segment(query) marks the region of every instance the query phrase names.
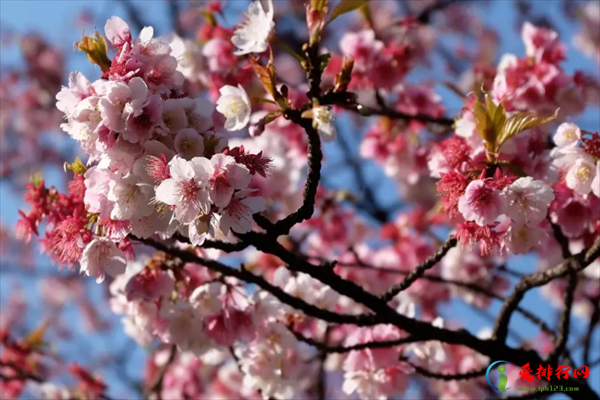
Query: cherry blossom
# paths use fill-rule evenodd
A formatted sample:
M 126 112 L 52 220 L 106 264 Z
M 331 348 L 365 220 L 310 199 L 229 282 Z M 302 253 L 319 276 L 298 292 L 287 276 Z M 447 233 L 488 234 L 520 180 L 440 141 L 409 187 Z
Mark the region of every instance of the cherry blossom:
M 274 10 L 272 0 L 256 0 L 250 4 L 245 15 L 245 20 L 241 26 L 236 29 L 234 35 L 231 40 L 234 45 L 239 49 L 234 52 L 235 55 L 242 55 L 250 53 L 261 53 L 265 51 L 268 45 L 267 41 L 271 31 L 275 25 L 273 20 Z
M 487 181 L 481 180 L 476 180 L 469 183 L 465 190 L 465 194 L 461 196 L 458 202 L 458 209 L 463 216 L 468 221 L 473 221 L 482 226 L 492 224 L 500 214 L 504 213 L 506 207 L 505 202 L 499 191 L 492 187 Z
M 580 194 L 584 195 L 589 194 L 592 189 L 592 182 L 595 176 L 594 165 L 591 159 L 585 158 L 578 158 L 568 171 L 566 177 L 567 186 Z
M 231 200 L 235 190 L 241 190 L 246 188 L 252 179 L 248 169 L 243 165 L 237 163 L 233 157 L 221 154 L 216 154 L 211 158 L 210 163 L 206 168 L 209 178 L 209 192 L 210 198 L 216 207 L 222 208 L 227 206 Z
M 506 214 L 515 222 L 520 224 L 525 223 L 532 225 L 537 224 L 543 221 L 547 215 L 548 207 L 555 198 L 551 188 L 542 181 L 537 181 L 530 177 L 520 178 L 504 189 L 502 194 L 506 200 Z
M 117 276 L 125 272 L 127 264 L 124 253 L 119 249 L 113 241 L 103 238 L 97 238 L 88 243 L 83 250 L 81 258 L 81 272 L 96 279 L 98 283 L 102 282 L 107 274 L 113 277 Z
M 175 212 L 174 216 L 181 223 L 187 224 L 193 221 L 201 212 L 209 213 L 209 205 L 207 185 L 209 177 L 208 172 L 205 167 L 208 160 L 198 157 L 188 161 L 177 156 L 169 163 L 169 172 L 171 177 L 163 181 L 156 189 L 156 199 L 161 202 L 174 207 Z
M 221 96 L 218 100 L 216 109 L 227 118 L 225 124 L 225 128 L 230 131 L 242 130 L 248 123 L 250 120 L 251 107 L 249 98 L 244 89 L 239 85 L 235 87 L 227 85 L 220 89 Z
M 252 226 L 252 215 L 264 210 L 266 206 L 264 199 L 260 197 L 245 197 L 249 192 L 248 190 L 237 192 L 226 207 L 218 212 L 221 214 L 219 222 L 219 229 L 225 234 L 232 230 L 238 233 L 245 233 L 250 231 Z

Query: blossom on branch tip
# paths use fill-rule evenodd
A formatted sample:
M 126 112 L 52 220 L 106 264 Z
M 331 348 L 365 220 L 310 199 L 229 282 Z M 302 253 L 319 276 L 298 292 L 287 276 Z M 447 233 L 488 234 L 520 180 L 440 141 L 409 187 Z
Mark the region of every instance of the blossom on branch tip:
M 244 22 L 235 31 L 231 41 L 239 49 L 234 52 L 235 55 L 243 55 L 251 53 L 261 53 L 267 50 L 268 44 L 267 42 L 270 34 L 275 25 L 273 20 L 274 12 L 272 0 L 256 0 L 250 4 L 246 13 Z
M 337 131 L 334 123 L 335 117 L 330 106 L 316 106 L 302 114 L 302 118 L 312 119 L 313 128 L 317 130 L 323 141 L 330 142 L 334 140 L 337 136 Z

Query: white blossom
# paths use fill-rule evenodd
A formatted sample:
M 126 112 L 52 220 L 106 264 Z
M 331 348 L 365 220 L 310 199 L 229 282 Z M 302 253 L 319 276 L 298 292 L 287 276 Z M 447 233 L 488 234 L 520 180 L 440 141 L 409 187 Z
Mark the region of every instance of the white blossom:
M 268 45 L 267 41 L 270 33 L 274 26 L 273 16 L 274 16 L 272 0 L 258 0 L 250 4 L 250 5 L 245 15 L 245 19 L 241 26 L 236 29 L 232 38 L 232 43 L 239 49 L 234 52 L 235 55 L 243 55 L 251 53 L 261 53 L 267 50 Z
M 221 95 L 217 101 L 217 111 L 226 117 L 225 128 L 229 131 L 234 131 L 244 129 L 250 120 L 251 108 L 250 100 L 246 92 L 240 84 L 236 87 L 228 85 L 221 88 L 220 91 Z

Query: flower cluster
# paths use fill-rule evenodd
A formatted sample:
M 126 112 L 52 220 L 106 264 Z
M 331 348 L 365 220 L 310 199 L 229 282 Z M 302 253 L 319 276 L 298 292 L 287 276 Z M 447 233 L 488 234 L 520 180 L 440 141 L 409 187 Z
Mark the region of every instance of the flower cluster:
M 188 98 L 182 90 L 183 78 L 169 43 L 162 38 L 154 38 L 152 28 L 144 28 L 137 39 L 133 39 L 127 24 L 118 17 L 113 17 L 105 25 L 106 38 L 117 53 L 108 66 L 105 37 L 96 32 L 96 39 L 88 37 L 77 45 L 104 70 L 103 78 L 92 83 L 80 73 L 71 73 L 68 87 L 64 87 L 57 96 L 57 106 L 68 120 L 60 127 L 77 141 L 90 157 L 86 167 L 80 162 L 69 167 L 76 175 L 68 197 L 32 184 L 29 200 L 35 207 L 20 223 L 21 236 L 30 237 L 44 216 L 50 224 L 44 240 L 46 251 L 62 264 L 81 263 L 81 271 L 101 282 L 106 274 L 116 276 L 126 271 L 126 256 L 133 256 L 128 234 L 147 239 L 157 233 L 166 239 L 177 233 L 187 237 L 195 245 L 201 245 L 207 237 L 218 235 L 227 236 L 229 232 L 246 233 L 252 228 L 252 214 L 265 210 L 265 202 L 249 185 L 256 174 L 266 177 L 270 160 L 260 154 L 249 154 L 242 147 L 228 148 L 226 141 L 215 133 L 212 115 L 215 108 L 203 98 Z
M 586 93 L 597 88 L 598 84 L 587 79 L 581 73 L 577 73 L 572 76 L 568 75 L 559 64 L 565 59 L 565 47 L 559 40 L 557 32 L 546 29 L 536 27 L 526 21 L 522 29 L 522 38 L 525 44 L 526 57 L 520 58 L 512 54 L 505 54 L 499 63 L 497 74 L 494 81 L 493 90 L 496 101 L 503 100 L 508 110 L 525 110 L 541 112 L 553 112 L 557 107 L 561 107 L 563 113 L 570 115 L 580 113 L 585 107 Z

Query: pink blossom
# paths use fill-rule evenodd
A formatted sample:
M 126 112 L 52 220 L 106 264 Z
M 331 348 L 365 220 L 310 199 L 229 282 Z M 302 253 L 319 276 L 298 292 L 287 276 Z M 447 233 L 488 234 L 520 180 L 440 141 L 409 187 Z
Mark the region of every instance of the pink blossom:
M 170 43 L 170 46 L 172 50 L 170 55 L 176 59 L 178 63 L 177 71 L 180 71 L 187 80 L 194 83 L 198 83 L 207 84 L 208 77 L 205 70 L 206 68 L 206 61 L 203 56 L 203 51 L 194 41 L 187 39 L 183 39 L 176 35 L 175 35 Z
M 466 188 L 465 192 L 460 198 L 458 202 L 458 210 L 467 221 L 473 221 L 482 226 L 489 225 L 493 223 L 500 214 L 504 213 L 505 209 L 505 201 L 498 190 L 491 186 L 490 181 L 476 180 L 470 183 Z
M 528 225 L 520 224 L 516 222 L 513 222 L 508 229 L 505 236 L 505 246 L 512 254 L 525 254 L 531 250 L 531 248 L 539 244 L 543 234 L 539 227 L 533 227 Z
M 368 349 L 350 352 L 343 365 L 344 375 L 344 381 L 342 387 L 343 392 L 349 395 L 356 392 L 361 399 L 385 399 L 391 392 L 404 392 L 408 384 L 408 375 L 412 370 L 399 360 L 399 348 L 382 350 L 376 349 Z M 389 326 L 380 326 L 372 328 L 357 328 L 347 341 L 348 345 L 367 342 L 396 339 L 400 336 L 397 328 Z
M 81 72 L 74 72 L 69 75 L 69 88 L 63 87 L 61 90 L 56 96 L 57 101 L 56 106 L 58 109 L 68 115 L 72 115 L 80 101 L 91 95 L 91 83 Z
M 183 351 L 190 351 L 199 356 L 208 349 L 211 343 L 205 338 L 203 320 L 197 310 L 187 301 L 182 300 L 178 300 L 174 303 L 167 303 L 162 306 L 160 313 L 160 317 L 165 320 L 165 325 L 161 334 L 164 341 L 175 344 Z
M 174 139 L 174 143 L 175 149 L 180 157 L 189 160 L 195 157 L 199 157 L 203 155 L 204 151 L 204 138 L 193 129 L 186 128 L 180 131 Z
M 557 32 L 542 28 L 538 28 L 529 22 L 525 22 L 522 28 L 522 39 L 525 44 L 526 56 L 534 58 L 537 63 L 543 60 L 553 63 L 557 63 L 565 59 L 565 47 L 558 40 L 558 36 Z
M 600 64 L 600 43 L 597 37 L 597 33 L 600 26 L 600 6 L 597 2 L 589 1 L 582 6 L 576 16 L 581 20 L 582 31 L 575 35 L 574 40 L 574 45 L 587 56 L 594 59 L 598 63 Z
M 507 202 L 506 213 L 514 222 L 521 224 L 526 223 L 531 226 L 538 224 L 546 218 L 549 205 L 555 199 L 552 189 L 542 181 L 535 180 L 529 176 L 525 178 L 520 178 L 504 189 L 502 193 Z
M 250 231 L 252 227 L 252 218 L 253 214 L 264 211 L 266 207 L 265 200 L 261 197 L 244 197 L 249 191 L 240 191 L 235 194 L 227 206 L 223 209 L 219 211 L 221 215 L 219 223 L 220 230 L 225 234 L 232 230 L 238 233 L 246 233 Z
M 135 216 L 140 217 L 144 217 L 155 211 L 153 205 L 149 202 L 155 190 L 151 185 L 141 182 L 139 178 L 135 175 L 130 173 L 121 178 L 117 178 L 109 182 L 109 190 L 106 198 L 114 203 L 111 214 L 111 218 L 119 220 L 127 220 Z
M 594 165 L 592 160 L 588 157 L 577 159 L 574 164 L 568 171 L 566 175 L 566 183 L 569 188 L 580 194 L 584 195 L 589 194 L 592 190 L 592 182 L 595 177 Z
M 246 387 L 261 391 L 263 396 L 290 400 L 299 396 L 310 384 L 310 380 L 307 375 L 308 371 L 305 362 L 301 357 L 302 353 L 294 347 L 290 348 L 286 352 L 278 353 L 268 339 L 264 341 L 256 341 L 250 344 L 241 356 L 240 361 L 241 370 L 244 374 L 243 383 Z
M 171 178 L 164 180 L 156 189 L 156 196 L 157 200 L 174 207 L 176 219 L 185 224 L 192 222 L 198 216 L 200 212 L 208 213 L 209 209 L 208 192 L 207 187 L 209 176 L 206 167 L 208 163 L 207 159 L 196 157 L 189 161 L 177 156 L 169 162 L 169 170 Z
M 128 24 L 120 18 L 116 16 L 112 16 L 106 23 L 104 28 L 105 30 L 106 37 L 111 44 L 116 47 L 119 48 L 123 47 L 124 44 L 132 41 L 131 33 Z
M 340 41 L 340 49 L 343 55 L 348 56 L 352 56 L 354 60 L 354 67 L 357 71 L 366 72 L 375 64 L 385 44 L 375 38 L 375 32 L 372 30 L 364 30 L 359 32 L 350 32 L 345 34 Z
M 125 259 L 125 255 L 112 240 L 100 237 L 95 239 L 88 243 L 82 253 L 80 262 L 81 266 L 81 272 L 96 279 L 97 284 L 103 282 L 106 274 L 115 277 L 125 272 L 127 264 Z
M 595 177 L 591 184 L 592 188 L 592 193 L 596 195 L 596 197 L 600 197 L 600 161 L 596 161 L 596 166 Z
M 251 181 L 252 177 L 246 167 L 237 163 L 233 157 L 222 154 L 216 154 L 210 159 L 210 164 L 206 163 L 205 169 L 209 177 L 209 189 L 210 199 L 217 207 L 222 208 L 227 206 L 231 200 L 235 190 L 241 190 L 246 188 Z
M 559 126 L 555 135 L 553 139 L 555 144 L 559 147 L 574 147 L 578 142 L 581 138 L 581 132 L 578 126 L 572 123 L 564 123 Z
M 163 111 L 162 117 L 163 121 L 162 125 L 159 128 L 171 133 L 176 133 L 188 127 L 188 118 L 186 114 L 186 109 L 185 107 L 186 103 L 185 99 L 168 99 L 163 102 L 162 112 Z
M 231 43 L 223 39 L 215 38 L 205 44 L 202 49 L 202 54 L 206 59 L 209 71 L 214 72 L 222 72 L 230 70 L 236 65 L 236 58 L 233 53 Z
M 143 108 L 136 113 L 129 114 L 127 109 L 125 110 L 124 115 L 126 119 L 126 128 L 123 134 L 123 138 L 129 142 L 142 144 L 149 139 L 154 129 L 162 122 L 162 99 L 157 95 L 153 95 L 144 103 Z
M 159 270 L 153 269 L 141 264 L 142 269 L 130 277 L 124 289 L 128 301 L 140 300 L 147 301 L 151 301 L 163 298 L 168 299 L 172 294 L 174 288 L 175 282 L 173 278 L 168 272 Z

